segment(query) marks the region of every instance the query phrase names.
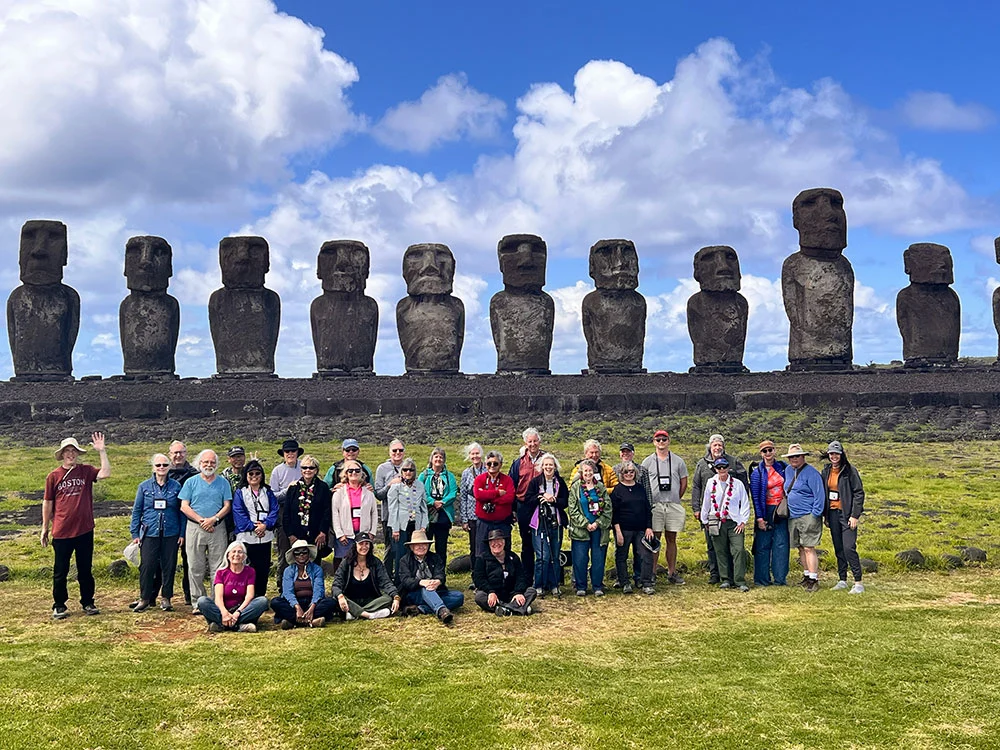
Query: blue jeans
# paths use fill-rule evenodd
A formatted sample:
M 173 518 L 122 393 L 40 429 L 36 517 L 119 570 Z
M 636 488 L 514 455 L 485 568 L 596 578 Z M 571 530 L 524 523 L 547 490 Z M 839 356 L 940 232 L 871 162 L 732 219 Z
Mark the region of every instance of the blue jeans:
M 589 540 L 585 541 L 572 540 L 571 546 L 573 566 L 574 587 L 578 590 L 586 590 L 588 556 L 590 564 L 590 578 L 592 587 L 596 591 L 602 589 L 605 572 L 607 545 L 600 545 L 602 531 L 599 529 L 589 533 Z
M 464 595 L 461 591 L 449 590 L 440 595 L 437 591 L 429 591 L 421 587 L 419 590 L 409 592 L 405 597 L 405 603 L 409 605 L 417 605 L 423 614 L 436 614 L 441 607 L 446 607 L 451 610 L 461 607 L 464 603 Z
M 260 616 L 269 609 L 269 600 L 264 596 L 258 596 L 251 600 L 240 615 L 236 625 L 227 629 L 236 630 L 240 624 L 256 623 Z M 198 598 L 197 607 L 208 623 L 215 623 L 222 626 L 222 618 L 221 611 L 214 601 L 206 596 Z M 231 611 L 235 611 L 235 606 Z
M 562 542 L 562 530 L 560 526 L 553 528 L 537 529 L 532 531 L 535 560 L 534 571 L 534 589 L 544 591 L 549 591 L 559 586 L 559 554 Z
M 773 584 L 785 585 L 789 569 L 789 536 L 787 519 L 774 519 L 773 528 L 765 531 L 755 528 L 753 545 L 754 573 L 754 585 L 765 586 Z M 773 518 L 773 506 L 769 506 L 768 511 L 768 516 Z

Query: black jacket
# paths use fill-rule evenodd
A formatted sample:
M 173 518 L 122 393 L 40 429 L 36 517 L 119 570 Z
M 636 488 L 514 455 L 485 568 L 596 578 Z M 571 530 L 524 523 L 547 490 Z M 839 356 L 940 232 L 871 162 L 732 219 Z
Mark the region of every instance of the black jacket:
M 419 583 L 420 578 L 417 573 L 419 563 L 411 550 L 407 550 L 397 565 L 398 582 L 400 593 L 405 594 L 422 589 Z M 445 566 L 440 557 L 434 553 L 428 552 L 424 560 L 430 569 L 430 578 L 439 580 L 443 583 L 436 589 L 439 594 L 447 593 Z
M 381 594 L 390 597 L 395 597 L 398 591 L 388 574 L 383 562 L 373 555 L 368 555 L 368 563 L 371 573 L 375 578 L 376 585 Z M 336 599 L 342 594 L 347 585 L 352 566 L 348 564 L 346 559 L 339 566 L 334 575 L 333 582 L 330 592 L 330 597 Z
M 488 549 L 486 553 L 476 559 L 476 564 L 473 574 L 473 580 L 477 589 L 489 593 L 496 593 L 502 602 L 507 602 L 516 594 L 524 594 L 528 586 L 527 576 L 518 556 L 509 551 L 505 552 L 505 558 L 502 565 Z
M 314 482 L 313 499 L 310 509 L 308 527 L 302 525 L 298 509 L 298 502 L 300 490 L 305 485 L 299 480 L 288 487 L 282 509 L 283 516 L 282 521 L 285 534 L 296 539 L 306 539 L 313 544 L 318 534 L 322 532 L 329 534 L 332 523 L 331 515 L 332 511 L 331 494 L 329 486 L 322 480 L 317 478 Z
M 859 472 L 843 455 L 842 460 L 842 465 L 838 480 L 838 491 L 841 504 L 842 519 L 846 522 L 849 517 L 860 518 L 863 512 L 865 493 Z M 829 491 L 827 483 L 831 472 L 832 465 L 828 463 L 824 467 L 821 473 L 824 489 L 827 493 L 826 508 L 827 520 L 829 524 Z
M 543 491 L 545 479 L 543 475 L 538 475 L 532 479 L 527 488 L 525 496 L 518 511 L 519 521 L 522 517 L 522 507 L 525 519 L 525 524 L 529 522 L 539 504 L 539 499 Z M 564 527 L 568 525 L 568 519 L 565 511 L 568 504 L 568 484 L 556 471 L 555 478 L 558 482 L 558 489 L 556 493 L 556 506 L 559 518 L 559 525 Z

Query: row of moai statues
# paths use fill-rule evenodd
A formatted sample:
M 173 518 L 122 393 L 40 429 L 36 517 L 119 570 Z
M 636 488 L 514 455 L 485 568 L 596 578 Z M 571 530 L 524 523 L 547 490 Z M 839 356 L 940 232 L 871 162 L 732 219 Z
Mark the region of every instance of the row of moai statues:
M 852 368 L 854 272 L 843 252 L 847 245 L 847 222 L 841 193 L 827 187 L 800 192 L 793 202 L 793 224 L 800 234 L 800 250 L 787 258 L 782 266 L 782 293 L 789 324 L 789 369 L 795 371 L 845 371 Z M 21 282 L 8 299 L 7 320 L 16 381 L 69 380 L 72 376 L 72 354 L 80 322 L 80 296 L 61 280 L 67 257 L 67 226 L 57 221 L 28 221 L 22 229 L 20 251 Z M 208 309 L 218 377 L 273 377 L 281 309 L 279 295 L 263 286 L 269 267 L 269 247 L 262 237 L 227 237 L 219 243 L 223 287 L 211 294 Z M 371 262 L 368 247 L 353 239 L 323 243 L 316 268 L 324 292 L 311 302 L 310 315 L 318 378 L 372 375 L 379 316 L 377 302 L 364 294 Z M 406 249 L 401 267 L 408 294 L 396 304 L 396 323 L 408 375 L 457 375 L 465 331 L 464 303 L 453 295 L 455 257 L 443 244 L 416 244 Z M 503 237 L 497 247 L 504 288 L 490 299 L 490 319 L 500 374 L 549 375 L 555 313 L 553 298 L 544 292 L 547 248 L 540 236 L 521 234 Z M 582 301 L 582 319 L 590 374 L 642 373 L 647 308 L 638 290 L 639 263 L 636 248 L 628 239 L 598 241 L 590 250 L 589 272 L 596 286 Z M 167 291 L 172 271 L 171 247 L 162 237 L 131 237 L 125 249 L 125 273 L 129 294 L 120 305 L 120 332 L 125 378 L 173 378 L 180 325 L 180 305 Z M 960 329 L 960 301 L 953 289 L 952 255 L 946 246 L 919 242 L 904 251 L 904 269 L 912 282 L 897 296 L 897 315 L 906 366 L 946 366 L 957 361 Z M 749 305 L 742 295 L 738 253 L 728 245 L 701 248 L 694 256 L 694 276 L 701 289 L 687 301 L 687 323 L 693 346 L 694 373 L 742 373 Z M 993 297 L 994 320 L 1000 333 L 1000 289 Z

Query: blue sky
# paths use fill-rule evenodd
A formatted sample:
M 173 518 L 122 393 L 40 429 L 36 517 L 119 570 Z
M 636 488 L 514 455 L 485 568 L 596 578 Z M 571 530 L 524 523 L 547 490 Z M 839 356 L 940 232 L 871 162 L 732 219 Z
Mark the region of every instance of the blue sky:
M 855 362 L 888 361 L 902 355 L 893 301 L 906 282 L 901 253 L 911 242 L 934 241 L 951 247 L 963 310 L 962 356 L 992 356 L 998 351 L 989 298 L 1000 277 L 991 239 L 1000 233 L 998 48 L 994 39 L 1000 12 L 984 2 L 803 4 L 637 3 L 614 9 L 603 3 L 345 3 L 251 0 L 12 0 L 0 12 L 0 95 L 7 109 L 0 128 L 0 285 L 16 287 L 18 228 L 29 218 L 58 218 L 69 224 L 70 259 L 65 278 L 83 297 L 83 318 L 74 358 L 76 375 L 121 373 L 117 307 L 127 292 L 122 274 L 125 239 L 135 234 L 161 234 L 175 249 L 171 292 L 183 303 L 178 373 L 203 376 L 215 371 L 205 303 L 219 283 L 217 240 L 232 233 L 260 233 L 272 246 L 268 284 L 284 301 L 276 367 L 282 376 L 307 376 L 315 369 L 307 307 L 320 290 L 314 267 L 319 244 L 334 237 L 360 238 L 373 252 L 368 293 L 379 301 L 381 317 L 375 370 L 388 375 L 403 371 L 393 309 L 405 290 L 400 274 L 401 252 L 414 242 L 446 242 L 458 258 L 456 290 L 468 309 L 463 371 L 491 372 L 496 362 L 488 321 L 489 297 L 502 287 L 494 247 L 503 233 L 536 232 L 549 242 L 548 290 L 557 302 L 553 369 L 576 373 L 587 362 L 578 308 L 590 286 L 586 252 L 597 239 L 622 236 L 634 239 L 640 254 L 640 289 L 648 301 L 646 367 L 684 372 L 692 363 L 683 307 L 694 290 L 690 258 L 704 244 L 731 244 L 739 253 L 751 313 L 746 362 L 755 371 L 786 365 L 787 326 L 778 286 L 781 260 L 797 247 L 789 207 L 798 190 L 826 184 L 844 192 L 849 224 L 848 256 L 856 273 Z M 4 357 L 0 377 L 13 373 Z

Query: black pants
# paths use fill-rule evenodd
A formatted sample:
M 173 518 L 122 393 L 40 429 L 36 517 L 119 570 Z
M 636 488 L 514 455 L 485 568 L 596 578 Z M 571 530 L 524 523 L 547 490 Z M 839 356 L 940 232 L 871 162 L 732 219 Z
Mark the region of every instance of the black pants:
M 284 503 L 288 501 L 287 498 L 280 506 L 276 526 L 274 530 L 275 534 L 274 544 L 277 554 L 277 587 L 280 592 L 284 569 L 287 567 L 285 556 L 290 547 L 290 543 L 286 532 L 283 527 Z M 257 592 L 259 596 L 263 592 Z
M 295 608 L 282 596 L 271 599 L 270 605 L 275 614 L 274 617 L 275 623 L 285 620 L 296 622 Z M 339 612 L 339 607 L 334 599 L 324 597 L 317 600 L 313 615 L 315 619 L 321 617 L 330 618 L 336 608 Z M 304 611 L 308 609 L 311 603 L 310 599 L 299 599 L 299 605 Z
M 395 559 L 394 547 L 392 539 L 392 533 L 387 522 L 387 510 L 382 524 L 383 536 L 383 540 L 385 545 L 386 551 L 383 561 L 389 577 L 394 579 Z
M 446 515 L 441 511 L 442 520 L 428 524 L 427 531 L 428 536 L 434 540 L 434 552 L 447 565 L 447 552 L 448 538 L 452 524 Z
M 154 601 L 159 591 L 163 597 L 169 599 L 173 594 L 178 548 L 178 536 L 163 537 L 155 536 L 146 536 L 141 540 L 139 573 L 140 583 L 140 598 L 150 603 Z
M 531 517 L 533 513 L 533 509 L 522 502 L 518 503 L 517 522 L 521 544 L 521 552 L 520 557 L 527 576 L 527 581 L 534 581 L 534 572 L 535 556 L 533 536 L 533 531 L 530 526 Z
M 475 571 L 475 566 L 477 555 L 476 534 L 477 532 L 476 527 L 477 521 L 474 519 L 466 522 L 469 528 L 468 530 L 470 554 L 471 570 Z
M 831 510 L 826 514 L 829 525 L 837 561 L 839 580 L 847 581 L 847 571 L 849 566 L 856 582 L 860 582 L 862 578 L 862 570 L 858 553 L 856 548 L 857 540 L 857 529 L 850 529 L 848 519 L 844 518 L 841 510 Z
M 615 547 L 615 561 L 618 583 L 623 587 L 629 583 L 628 564 L 629 549 L 631 548 L 633 553 L 633 577 L 636 585 L 653 586 L 652 563 L 652 554 L 640 543 L 646 530 L 631 530 L 621 529 L 624 543 Z
M 70 565 L 71 557 L 75 552 L 81 606 L 94 605 L 95 583 L 92 572 L 92 567 L 94 544 L 94 533 L 91 531 L 73 538 L 51 540 L 55 556 L 53 571 L 53 605 L 65 607 L 68 599 L 67 581 Z
M 245 544 L 249 565 L 255 570 L 255 596 L 265 596 L 271 568 L 271 556 L 272 542 L 253 544 Z
M 182 588 L 184 595 L 185 604 L 192 604 L 191 600 L 189 574 L 189 567 L 185 545 L 180 545 L 179 549 L 182 561 Z M 153 575 L 153 598 L 155 599 L 156 592 L 160 592 L 162 596 L 167 596 L 162 590 L 162 583 L 163 579 L 160 569 L 156 568 Z M 140 598 L 144 598 L 141 593 L 141 580 L 140 583 Z M 176 570 L 176 556 L 174 562 L 174 570 Z M 182 530 L 186 525 L 186 519 L 182 526 Z M 152 598 L 146 601 L 153 601 Z
M 526 615 L 528 607 L 532 604 L 538 594 L 534 588 L 530 587 L 523 594 L 525 601 L 523 605 L 516 605 L 511 601 L 512 597 L 504 602 L 504 596 L 498 594 L 498 604 L 502 604 L 512 610 L 515 614 L 522 615 Z M 488 603 L 489 593 L 480 589 L 475 592 L 475 601 L 478 606 L 485 611 L 490 612 L 495 612 L 496 606 L 490 607 Z

